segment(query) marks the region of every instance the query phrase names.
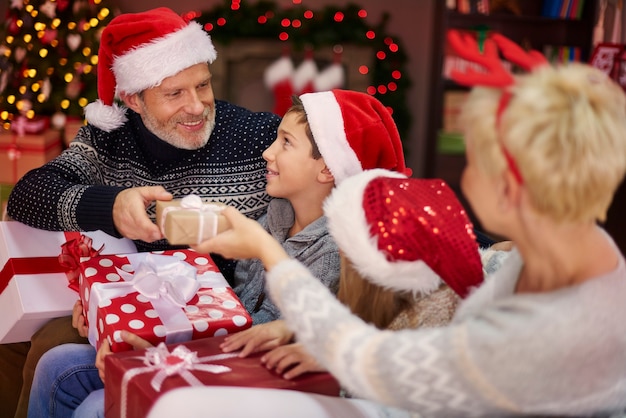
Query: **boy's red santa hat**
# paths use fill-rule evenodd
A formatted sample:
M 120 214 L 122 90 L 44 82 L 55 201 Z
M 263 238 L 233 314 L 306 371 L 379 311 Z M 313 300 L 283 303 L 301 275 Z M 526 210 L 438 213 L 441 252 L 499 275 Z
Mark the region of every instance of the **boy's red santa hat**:
M 395 171 L 410 176 L 412 171 L 406 167 L 400 135 L 389 111 L 382 103 L 369 94 L 354 91 L 334 89 L 330 91 L 302 94 L 300 98 L 303 104 L 313 138 L 325 162 L 337 184 L 353 175 L 368 169 L 381 168 Z
M 122 93 L 132 94 L 157 86 L 166 78 L 174 75 L 196 64 L 213 62 L 217 55 L 209 35 L 197 22 L 188 22 L 169 8 L 162 7 L 135 14 L 123 14 L 114 18 L 103 30 L 100 42 L 97 67 L 99 100 L 86 106 L 85 111 L 86 118 L 90 124 L 106 131 L 111 131 L 120 127 L 126 122 L 126 109 L 114 102 Z
M 324 204 L 324 212 L 328 221 L 329 230 L 339 247 L 362 277 L 384 288 L 423 294 L 428 294 L 437 289 L 443 281 L 462 297 L 467 296 L 471 290 L 483 281 L 483 272 L 478 247 L 471 222 L 454 193 L 442 179 L 413 179 L 387 170 L 375 169 L 365 171 L 346 180 L 336 187 Z

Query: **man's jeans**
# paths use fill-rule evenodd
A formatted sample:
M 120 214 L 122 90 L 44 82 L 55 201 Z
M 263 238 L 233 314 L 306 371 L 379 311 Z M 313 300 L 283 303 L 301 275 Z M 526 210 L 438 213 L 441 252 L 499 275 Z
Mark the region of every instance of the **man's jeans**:
M 81 417 L 104 417 L 104 385 L 100 378 L 95 363 L 96 351 L 90 344 L 63 344 L 50 350 L 43 355 L 37 365 L 30 396 L 28 411 L 28 417 L 36 418 L 43 417 L 58 418 Z M 88 401 L 82 402 L 89 397 Z

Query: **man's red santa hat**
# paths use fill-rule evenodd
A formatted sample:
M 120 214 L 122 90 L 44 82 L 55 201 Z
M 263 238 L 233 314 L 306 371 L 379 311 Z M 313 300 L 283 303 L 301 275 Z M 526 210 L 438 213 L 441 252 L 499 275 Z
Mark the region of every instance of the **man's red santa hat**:
M 123 14 L 114 18 L 103 31 L 100 43 L 98 59 L 98 100 L 86 106 L 84 115 L 90 124 L 109 132 L 122 126 L 126 121 L 126 108 L 115 103 L 115 99 L 119 99 L 121 94 L 133 94 L 159 85 L 165 78 L 170 77 L 196 64 L 213 62 L 217 55 L 210 37 L 197 22 L 188 22 L 169 8 L 162 7 L 135 14 Z

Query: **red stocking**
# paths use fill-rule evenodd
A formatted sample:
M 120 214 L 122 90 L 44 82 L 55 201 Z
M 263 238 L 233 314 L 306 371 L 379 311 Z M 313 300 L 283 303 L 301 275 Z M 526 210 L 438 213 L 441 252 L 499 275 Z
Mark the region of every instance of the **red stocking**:
M 268 67 L 264 73 L 264 81 L 267 88 L 272 91 L 274 98 L 274 105 L 273 112 L 282 117 L 291 105 L 291 97 L 294 93 L 292 82 L 292 78 L 294 71 L 292 60 L 288 56 L 283 56 Z
M 299 95 L 306 93 L 310 93 L 315 91 L 313 84 L 315 78 L 318 74 L 317 66 L 313 58 L 313 51 L 309 49 L 305 53 L 305 58 L 295 71 L 293 78 L 293 85 L 295 93 Z

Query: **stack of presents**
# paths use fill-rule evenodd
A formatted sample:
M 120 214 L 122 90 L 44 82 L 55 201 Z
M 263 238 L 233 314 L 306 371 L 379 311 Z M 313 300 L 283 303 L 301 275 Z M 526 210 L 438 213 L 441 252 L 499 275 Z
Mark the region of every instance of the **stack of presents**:
M 4 216 L 5 209 L 9 194 L 14 184 L 27 172 L 44 164 L 60 154 L 64 148 L 68 146 L 83 123 L 82 119 L 68 119 L 62 129 L 50 128 L 50 117 L 41 117 L 30 119 L 19 117 L 11 124 L 11 130 L 0 130 L 0 216 Z
M 225 336 L 252 327 L 252 319 L 209 255 L 186 249 L 144 253 L 137 252 L 132 240 L 114 238 L 99 231 L 86 233 L 45 231 L 31 228 L 17 221 L 0 222 L 0 316 L 0 343 L 27 341 L 44 323 L 53 318 L 70 315 L 76 300 L 80 297 L 89 327 L 89 342 L 96 347 L 106 340 L 114 353 L 106 359 L 105 406 L 107 417 L 144 417 L 158 397 L 173 388 L 192 385 L 249 386 L 288 389 L 339 396 L 339 384 L 327 373 L 311 373 L 288 381 L 260 364 L 261 352 L 242 359 L 235 354 L 223 354 L 218 346 Z M 199 223 L 212 226 L 208 233 L 213 234 L 229 226 L 218 210 L 209 211 L 193 207 L 193 195 L 185 199 L 174 204 L 157 205 L 159 219 L 169 241 L 191 243 L 198 240 Z M 134 350 L 120 339 L 121 330 L 128 330 L 151 342 L 155 347 L 145 350 Z

